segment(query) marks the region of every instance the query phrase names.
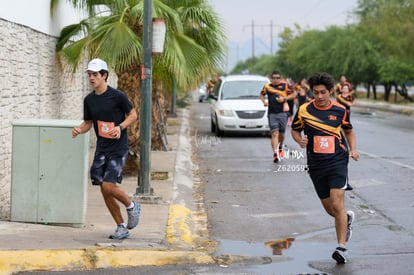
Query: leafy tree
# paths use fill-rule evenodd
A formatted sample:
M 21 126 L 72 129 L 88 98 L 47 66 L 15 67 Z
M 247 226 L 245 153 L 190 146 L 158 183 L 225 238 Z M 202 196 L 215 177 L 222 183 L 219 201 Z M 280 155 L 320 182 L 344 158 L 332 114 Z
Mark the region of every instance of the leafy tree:
M 395 85 L 395 90 L 400 93 L 403 97 L 411 101 L 413 101 L 408 95 L 405 83 L 412 79 L 413 72 L 411 64 L 414 62 L 414 50 L 412 46 L 412 42 L 414 38 L 414 16 L 414 0 L 380 0 L 376 1 L 372 0 L 358 0 L 358 8 L 356 12 L 360 19 L 360 28 L 366 33 L 378 40 L 382 47 L 382 58 L 377 61 L 379 69 L 378 72 L 380 80 L 384 85 L 385 89 L 385 100 L 388 101 L 390 96 L 391 87 Z M 397 87 L 401 84 L 401 88 Z
M 88 11 L 88 17 L 80 22 L 63 28 L 56 47 L 58 56 L 70 71 L 75 72 L 86 56 L 90 58 L 99 57 L 107 61 L 109 66 L 113 67 L 118 77 L 118 88 L 125 92 L 136 108 L 140 109 L 140 91 L 141 87 L 140 70 L 142 57 L 143 0 L 70 0 L 73 6 Z M 174 80 L 179 90 L 187 90 L 195 87 L 219 67 L 224 57 L 225 39 L 221 22 L 217 15 L 205 0 L 188 0 L 184 1 L 162 0 L 153 0 L 153 16 L 165 19 L 167 29 L 163 56 L 154 57 L 153 66 L 153 118 L 152 141 L 153 149 L 160 149 L 161 141 L 157 133 L 157 126 L 160 116 L 157 110 L 157 101 L 163 94 L 158 91 L 166 91 Z M 134 153 L 135 159 L 130 157 L 127 165 L 138 166 L 137 161 L 139 153 L 139 124 L 129 127 L 130 151 Z M 51 0 L 51 11 L 58 5 L 58 0 Z M 164 114 L 166 104 L 162 104 Z

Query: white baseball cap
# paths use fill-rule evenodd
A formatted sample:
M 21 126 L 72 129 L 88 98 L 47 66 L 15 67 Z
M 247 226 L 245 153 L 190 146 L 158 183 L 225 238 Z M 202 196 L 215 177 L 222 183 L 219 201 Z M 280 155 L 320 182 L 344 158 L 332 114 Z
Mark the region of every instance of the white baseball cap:
M 101 59 L 97 58 L 95 59 L 94 59 L 89 62 L 87 70 L 89 71 L 98 72 L 102 70 L 104 70 L 108 71 L 107 63 Z

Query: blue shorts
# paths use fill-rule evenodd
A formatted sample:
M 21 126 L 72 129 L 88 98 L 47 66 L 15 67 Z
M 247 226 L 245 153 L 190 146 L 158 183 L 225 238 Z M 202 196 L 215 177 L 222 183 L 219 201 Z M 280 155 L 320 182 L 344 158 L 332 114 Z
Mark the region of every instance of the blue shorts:
M 314 185 L 317 194 L 320 199 L 324 199 L 330 197 L 330 190 L 335 189 L 352 190 L 352 188 L 348 182 L 348 169 L 347 165 L 337 165 L 337 166 L 322 168 L 315 168 L 309 167 L 309 174 Z
M 91 180 L 93 185 L 100 185 L 104 182 L 121 183 L 122 179 L 122 173 L 128 154 L 128 150 L 122 150 L 124 151 L 107 153 L 99 152 L 95 152 L 94 159 L 90 171 Z
M 274 114 L 276 113 L 269 113 L 268 115 L 268 119 L 269 125 L 271 132 L 276 131 L 280 132 L 280 133 L 284 134 L 286 130 L 286 127 L 288 119 L 288 113 L 286 112 L 281 112 L 281 113 Z

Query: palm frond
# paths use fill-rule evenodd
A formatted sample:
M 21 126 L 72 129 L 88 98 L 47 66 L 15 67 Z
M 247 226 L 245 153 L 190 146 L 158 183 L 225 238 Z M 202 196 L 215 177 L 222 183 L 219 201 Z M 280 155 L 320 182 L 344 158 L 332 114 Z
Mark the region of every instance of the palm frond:
M 90 46 L 94 53 L 104 59 L 109 63 L 117 70 L 123 70 L 136 63 L 140 63 L 142 54 L 142 49 L 141 40 L 136 33 L 134 33 L 128 25 L 123 22 L 111 20 L 107 20 L 109 21 L 101 25 L 90 33 L 91 41 Z
M 86 20 L 82 20 L 80 23 L 76 24 L 69 25 L 65 27 L 62 29 L 56 45 L 56 51 L 58 52 L 63 49 L 66 44 L 70 41 L 72 40 L 76 40 L 86 35 L 87 35 L 87 29 L 89 29 L 89 24 Z
M 78 40 L 67 46 L 58 52 L 59 56 L 63 57 L 66 62 L 66 69 L 70 71 L 68 72 L 74 73 L 76 72 L 78 67 L 80 63 L 83 59 L 86 52 L 88 43 L 89 43 L 89 37 L 85 37 L 79 40 Z

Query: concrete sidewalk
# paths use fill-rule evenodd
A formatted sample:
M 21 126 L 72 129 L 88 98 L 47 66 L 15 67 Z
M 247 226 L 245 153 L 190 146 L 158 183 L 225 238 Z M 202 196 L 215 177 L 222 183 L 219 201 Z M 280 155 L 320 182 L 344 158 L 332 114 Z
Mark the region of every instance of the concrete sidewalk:
M 154 204 L 142 204 L 142 213 L 138 227 L 130 231 L 130 238 L 120 241 L 108 239 L 109 234 L 113 232 L 116 226 L 103 201 L 99 188 L 92 186 L 89 182 L 86 221 L 84 227 L 80 228 L 65 226 L 0 221 L 0 274 L 12 274 L 13 272 L 35 270 L 73 270 L 112 267 L 118 267 L 173 264 L 182 263 L 194 264 L 201 263 L 214 263 L 213 258 L 207 253 L 197 248 L 207 241 L 207 219 L 201 200 L 195 203 L 193 194 L 194 184 L 198 183 L 193 177 L 193 165 L 191 161 L 191 146 L 189 120 L 189 112 L 186 108 L 178 111 L 177 118 L 168 118 L 167 136 L 169 151 L 152 151 L 151 158 L 151 171 L 163 175 L 168 174 L 168 179 L 155 179 L 150 182 L 154 190 L 154 195 L 161 197 L 160 203 Z M 122 186 L 131 196 L 136 192 L 137 182 L 137 177 L 128 177 L 123 180 Z

